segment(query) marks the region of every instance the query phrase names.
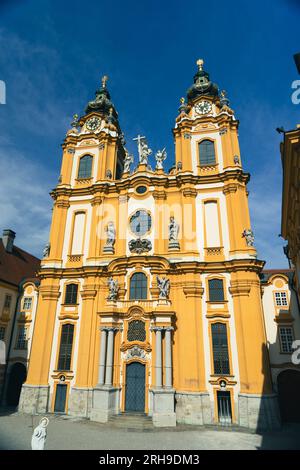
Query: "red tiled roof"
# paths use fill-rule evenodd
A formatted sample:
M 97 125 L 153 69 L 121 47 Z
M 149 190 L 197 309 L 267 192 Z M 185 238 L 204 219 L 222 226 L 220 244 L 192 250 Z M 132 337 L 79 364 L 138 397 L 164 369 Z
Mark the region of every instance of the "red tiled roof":
M 23 279 L 28 278 L 35 278 L 36 273 L 39 269 L 40 265 L 40 260 L 32 255 L 21 249 L 13 245 L 12 253 L 8 253 L 5 249 L 1 237 L 0 239 L 0 280 L 4 281 L 13 285 L 18 286 Z

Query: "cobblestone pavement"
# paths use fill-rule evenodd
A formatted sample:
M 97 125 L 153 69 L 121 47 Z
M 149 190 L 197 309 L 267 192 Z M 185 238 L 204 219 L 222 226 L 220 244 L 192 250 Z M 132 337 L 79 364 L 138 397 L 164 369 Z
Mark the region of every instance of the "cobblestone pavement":
M 248 450 L 263 449 L 300 449 L 300 425 L 289 425 L 284 427 L 282 431 L 263 434 L 252 433 L 245 430 L 229 428 L 209 427 L 179 426 L 173 429 L 159 429 L 143 431 L 139 430 L 118 429 L 109 424 L 104 425 L 84 420 L 60 416 L 48 415 L 50 421 L 45 449 L 52 450 L 87 450 L 91 449 L 100 450 L 118 449 L 123 450 L 139 449 L 146 450 L 174 450 L 231 449 L 235 450 L 242 449 Z M 39 422 L 41 416 L 32 416 L 13 413 L 5 413 L 0 416 L 0 450 L 23 450 L 30 449 L 32 430 Z

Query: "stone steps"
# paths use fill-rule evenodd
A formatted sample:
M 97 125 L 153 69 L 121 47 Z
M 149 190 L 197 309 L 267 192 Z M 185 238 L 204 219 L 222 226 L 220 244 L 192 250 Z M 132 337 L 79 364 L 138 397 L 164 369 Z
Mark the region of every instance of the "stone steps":
M 152 422 L 152 418 L 148 416 L 143 413 L 122 413 L 117 415 L 113 415 L 109 420 L 109 424 L 114 427 L 117 428 L 137 430 L 150 430 L 154 429 Z

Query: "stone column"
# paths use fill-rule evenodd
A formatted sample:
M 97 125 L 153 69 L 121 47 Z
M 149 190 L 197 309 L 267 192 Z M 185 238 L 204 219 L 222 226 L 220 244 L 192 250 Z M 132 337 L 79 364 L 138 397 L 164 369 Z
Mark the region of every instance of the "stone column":
M 114 342 L 114 333 L 115 329 L 111 327 L 109 328 L 108 329 L 108 342 L 107 349 L 106 362 L 105 381 L 105 385 L 111 386 L 112 385 L 113 375 L 113 362 Z
M 165 387 L 168 388 L 172 388 L 172 333 L 173 327 L 169 327 L 165 328 L 165 350 L 166 354 L 165 361 Z
M 107 328 L 102 326 L 101 331 L 101 345 L 99 361 L 99 367 L 98 382 L 99 386 L 104 384 L 105 372 L 106 352 L 107 340 Z
M 154 329 L 154 330 L 156 334 L 156 388 L 161 388 L 162 386 L 162 328 L 158 327 Z

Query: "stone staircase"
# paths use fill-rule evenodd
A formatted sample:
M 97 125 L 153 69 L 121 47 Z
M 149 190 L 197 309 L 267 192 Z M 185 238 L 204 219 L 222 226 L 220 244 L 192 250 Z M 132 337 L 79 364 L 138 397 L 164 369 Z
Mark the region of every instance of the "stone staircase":
M 134 430 L 145 431 L 154 429 L 152 422 L 152 418 L 143 413 L 121 413 L 117 415 L 113 415 L 109 420 L 109 423 L 112 427 L 130 430 Z

